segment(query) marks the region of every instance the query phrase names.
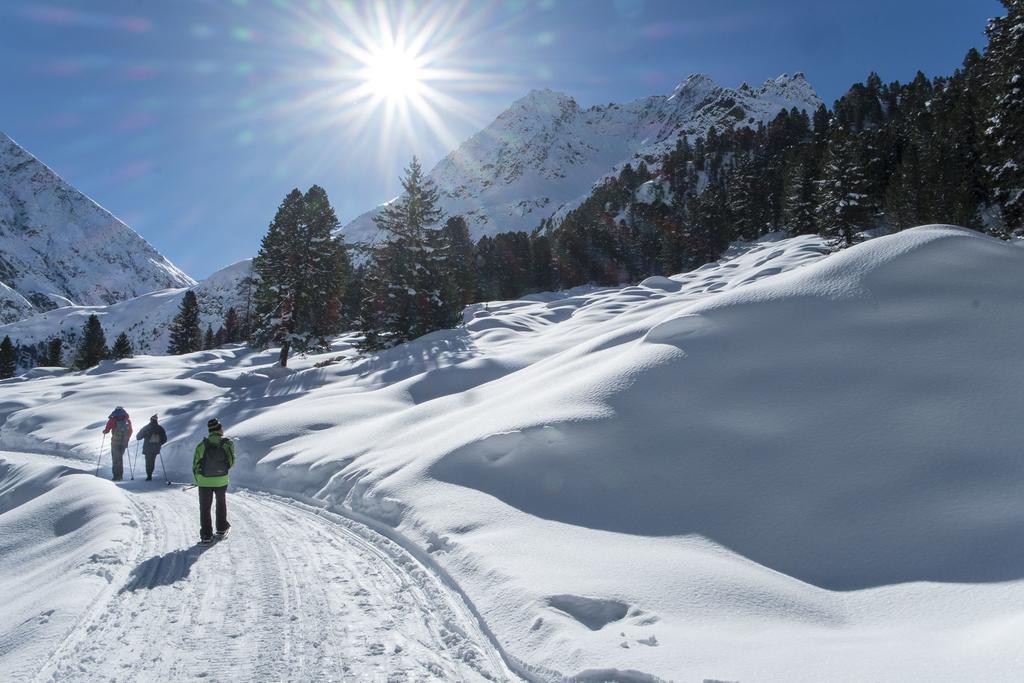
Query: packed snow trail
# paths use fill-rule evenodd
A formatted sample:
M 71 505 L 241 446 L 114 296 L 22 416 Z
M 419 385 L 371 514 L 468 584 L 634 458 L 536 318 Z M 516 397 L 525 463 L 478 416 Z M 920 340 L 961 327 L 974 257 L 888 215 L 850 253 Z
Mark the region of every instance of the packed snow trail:
M 244 491 L 229 491 L 228 501 L 231 535 L 208 546 L 198 546 L 196 494 L 158 481 L 133 481 L 120 484 L 138 513 L 138 550 L 124 571 L 114 573 L 111 586 L 55 648 L 34 678 L 41 681 L 90 680 L 290 680 L 451 681 L 509 680 L 514 679 L 464 604 L 434 576 L 392 542 L 349 520 L 332 521 L 301 506 L 276 497 Z

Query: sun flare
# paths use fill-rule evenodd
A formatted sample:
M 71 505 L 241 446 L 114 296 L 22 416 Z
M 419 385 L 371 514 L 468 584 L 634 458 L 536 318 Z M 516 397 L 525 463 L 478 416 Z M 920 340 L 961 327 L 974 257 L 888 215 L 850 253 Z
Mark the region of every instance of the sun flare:
M 424 73 L 421 65 L 415 55 L 399 47 L 381 48 L 369 56 L 363 76 L 367 85 L 376 96 L 390 100 L 405 100 L 422 92 Z

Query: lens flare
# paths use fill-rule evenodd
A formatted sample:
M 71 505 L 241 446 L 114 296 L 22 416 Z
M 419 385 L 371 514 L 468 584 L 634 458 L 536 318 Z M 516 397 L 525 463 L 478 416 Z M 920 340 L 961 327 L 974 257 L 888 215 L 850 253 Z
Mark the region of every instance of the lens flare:
M 399 47 L 395 46 L 382 49 L 372 57 L 366 68 L 364 77 L 368 85 L 379 95 L 390 100 L 399 100 L 421 92 L 422 78 L 421 68 L 416 57 Z

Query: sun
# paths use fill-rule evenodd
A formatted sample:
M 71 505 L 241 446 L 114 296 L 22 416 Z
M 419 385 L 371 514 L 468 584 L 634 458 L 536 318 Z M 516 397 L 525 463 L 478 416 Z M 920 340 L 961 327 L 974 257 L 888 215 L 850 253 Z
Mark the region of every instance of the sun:
M 491 25 L 497 10 L 490 4 L 464 0 L 401 2 L 331 0 L 327 2 L 273 3 L 281 7 L 276 30 L 267 32 L 282 42 L 281 60 L 273 79 L 261 83 L 276 100 L 275 115 L 292 122 L 297 134 L 322 141 L 330 139 L 324 132 L 340 133 L 335 144 L 321 144 L 323 160 L 333 159 L 343 144 L 347 155 L 369 151 L 381 162 L 426 144 L 450 151 L 463 141 L 462 130 L 482 128 L 487 122 L 478 105 L 490 92 L 506 92 L 516 79 L 504 66 L 486 58 Z
M 398 46 L 380 47 L 368 55 L 362 76 L 371 92 L 377 97 L 391 101 L 404 101 L 421 96 L 424 89 L 424 80 L 426 76 L 421 58 Z

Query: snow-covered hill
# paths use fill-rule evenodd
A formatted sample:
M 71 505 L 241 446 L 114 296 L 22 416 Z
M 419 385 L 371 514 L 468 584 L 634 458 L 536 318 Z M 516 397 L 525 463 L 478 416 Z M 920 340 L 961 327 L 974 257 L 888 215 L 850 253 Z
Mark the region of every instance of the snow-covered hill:
M 156 290 L 130 299 L 109 305 L 79 306 L 62 306 L 0 327 L 0 338 L 8 334 L 17 345 L 29 346 L 44 342 L 54 336 L 60 336 L 65 342 L 66 352 L 71 348 L 88 317 L 94 314 L 99 317 L 109 344 L 122 332 L 127 333 L 138 353 L 164 354 L 169 342 L 169 325 L 180 309 L 181 301 L 187 287 Z M 220 270 L 191 288 L 195 293 L 200 306 L 200 319 L 203 330 L 209 324 L 215 332 L 223 323 L 228 309 L 234 307 L 241 316 L 246 310 L 248 294 L 242 281 L 250 275 L 251 259 L 245 259 Z
M 532 230 L 565 203 L 582 201 L 596 181 L 630 162 L 671 150 L 680 136 L 705 135 L 711 126 L 752 125 L 773 119 L 781 110 L 795 108 L 812 113 L 822 102 L 802 74 L 780 76 L 755 89 L 744 84 L 738 89 L 723 88 L 704 75 L 692 75 L 667 96 L 651 96 L 625 104 L 611 104 L 583 109 L 570 96 L 549 90 L 533 91 L 513 104 L 492 123 L 446 157 L 429 173 L 441 192 L 441 207 L 449 215 L 463 214 L 474 239 L 506 230 Z M 379 207 L 349 222 L 341 231 L 349 242 L 373 242 L 377 232 L 372 219 Z
M 67 452 L 94 463 L 100 428 L 110 407 L 122 402 L 134 416 L 160 411 L 171 438 L 164 455 L 173 477 L 187 476 L 191 450 L 213 414 L 226 424 L 241 453 L 233 481 L 360 517 L 400 541 L 460 587 L 514 664 L 540 681 L 578 674 L 581 680 L 717 679 L 770 681 L 961 680 L 1014 681 L 1024 667 L 1019 637 L 1024 586 L 1024 507 L 1019 418 L 1024 411 L 1023 249 L 964 229 L 932 225 L 872 240 L 831 256 L 817 236 L 770 240 L 735 249 L 720 262 L 680 276 L 651 278 L 635 286 L 553 294 L 474 307 L 464 328 L 436 333 L 370 358 L 358 358 L 341 338 L 332 353 L 297 360 L 288 372 L 273 367 L 275 353 L 235 349 L 104 363 L 86 373 L 46 373 L 0 382 L 0 447 Z
M 54 172 L 4 134 L 0 132 L 0 283 L 7 286 L 0 290 L 0 323 L 13 321 L 33 313 L 71 304 L 84 305 L 112 304 L 153 290 L 193 285 L 194 281 L 165 258 L 129 227 L 63 180 Z M 16 292 L 21 298 L 13 297 L 8 290 Z

